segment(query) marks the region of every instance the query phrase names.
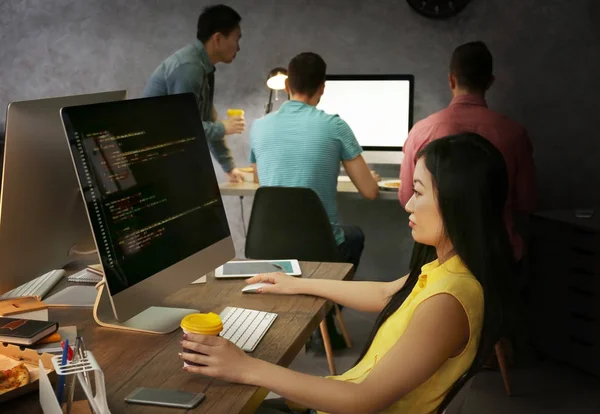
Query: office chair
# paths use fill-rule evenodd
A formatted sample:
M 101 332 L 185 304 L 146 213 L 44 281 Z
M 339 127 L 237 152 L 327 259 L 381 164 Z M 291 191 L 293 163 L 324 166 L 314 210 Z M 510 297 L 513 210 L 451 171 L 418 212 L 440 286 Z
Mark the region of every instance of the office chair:
M 459 414 L 463 402 L 460 402 L 460 406 L 458 408 L 450 407 L 451 403 L 456 403 L 455 399 L 470 380 L 473 380 L 474 375 L 479 371 L 471 368 L 455 382 L 446 396 L 438 408 L 437 414 L 452 414 L 456 411 Z M 449 411 L 451 408 L 452 412 Z
M 266 259 L 293 258 L 304 261 L 329 262 L 341 262 L 342 260 L 336 244 L 330 222 L 321 201 L 313 190 L 306 188 L 284 187 L 259 187 L 255 195 L 246 239 L 245 250 L 246 256 L 255 259 Z
M 245 254 L 247 258 L 256 259 L 296 259 L 302 261 L 325 262 L 343 262 L 333 235 L 332 228 L 325 210 L 317 194 L 312 189 L 295 187 L 260 187 L 256 193 L 250 218 L 245 247 Z M 331 344 L 325 319 L 320 323 L 320 329 L 323 340 L 328 363 L 332 376 L 336 373 Z M 350 339 L 338 305 L 334 304 L 335 315 L 347 348 L 351 347 Z
M 504 347 L 504 339 L 502 338 L 495 343 L 493 351 L 481 355 L 477 355 L 471 367 L 454 383 L 438 408 L 438 414 L 452 414 L 446 411 L 450 405 L 454 400 L 463 388 L 476 374 L 484 369 L 485 362 L 495 353 L 503 380 L 507 396 L 511 396 L 512 390 L 508 375 L 507 366 L 506 355 Z
M 4 122 L 0 122 L 0 180 L 1 180 L 3 168 L 4 149 L 5 141 L 5 126 Z
M 506 339 L 502 337 L 495 345 L 495 352 L 499 367 L 503 380 L 504 385 L 507 396 L 512 396 L 512 387 L 510 381 L 508 373 L 508 366 L 505 346 L 504 346 Z

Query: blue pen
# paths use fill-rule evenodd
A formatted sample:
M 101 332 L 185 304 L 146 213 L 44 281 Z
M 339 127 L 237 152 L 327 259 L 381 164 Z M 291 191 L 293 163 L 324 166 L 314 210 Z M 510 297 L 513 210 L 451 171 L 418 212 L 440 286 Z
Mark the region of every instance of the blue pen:
M 57 399 L 60 406 L 62 403 L 62 399 L 64 391 L 66 375 L 59 375 L 59 379 L 57 393 Z M 61 366 L 65 366 L 67 364 L 69 345 L 68 339 L 66 339 L 64 345 L 61 362 Z

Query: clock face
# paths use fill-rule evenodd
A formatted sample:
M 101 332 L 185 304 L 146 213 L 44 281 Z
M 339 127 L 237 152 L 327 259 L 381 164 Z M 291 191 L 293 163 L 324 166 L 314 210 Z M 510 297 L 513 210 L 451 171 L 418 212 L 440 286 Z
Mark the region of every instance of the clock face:
M 447 18 L 455 15 L 465 8 L 470 1 L 471 0 L 407 0 L 410 6 L 421 15 L 432 18 Z

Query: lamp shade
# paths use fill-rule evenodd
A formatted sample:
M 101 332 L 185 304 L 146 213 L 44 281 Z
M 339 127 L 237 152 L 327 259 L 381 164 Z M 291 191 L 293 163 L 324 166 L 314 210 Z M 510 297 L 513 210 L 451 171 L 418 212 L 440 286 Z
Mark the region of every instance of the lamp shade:
M 287 78 L 287 69 L 280 67 L 272 69 L 269 73 L 267 81 L 267 85 L 270 89 L 277 90 L 281 90 L 285 89 L 285 81 Z

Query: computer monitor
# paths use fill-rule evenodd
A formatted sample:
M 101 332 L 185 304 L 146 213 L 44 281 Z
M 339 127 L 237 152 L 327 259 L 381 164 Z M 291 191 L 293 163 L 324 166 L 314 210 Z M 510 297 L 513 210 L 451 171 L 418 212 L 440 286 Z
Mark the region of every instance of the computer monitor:
M 72 163 L 60 116 L 60 109 L 65 106 L 120 100 L 126 99 L 126 90 L 62 97 L 9 103 L 7 110 L 6 132 L 0 201 L 0 295 L 49 271 L 61 268 L 78 257 L 76 245 L 81 251 L 93 246 L 93 241 Z
M 61 112 L 66 133 L 105 277 L 112 313 L 97 309 L 96 321 L 103 326 L 157 333 L 166 333 L 178 328 L 181 318 L 196 310 L 161 308 L 165 298 L 233 258 L 235 254 L 226 215 L 194 94 L 182 94 L 65 108 Z
M 324 93 L 317 107 L 331 114 L 337 114 L 348 123 L 366 154 L 367 161 L 387 163 L 399 163 L 401 159 L 401 151 L 413 121 L 414 76 L 410 75 L 327 75 Z

